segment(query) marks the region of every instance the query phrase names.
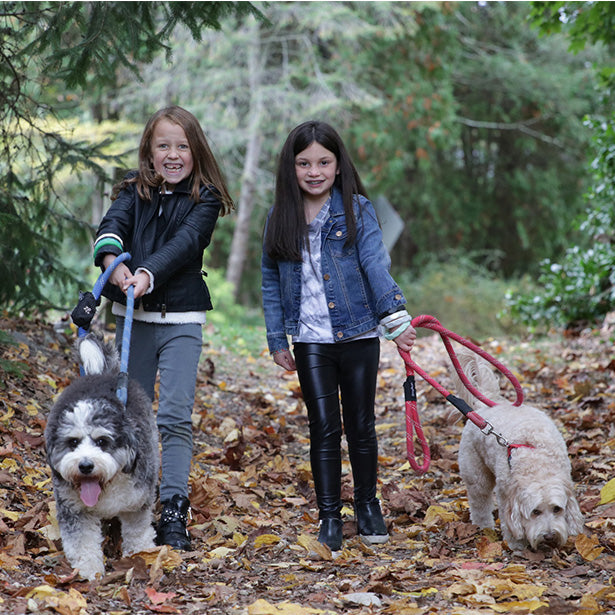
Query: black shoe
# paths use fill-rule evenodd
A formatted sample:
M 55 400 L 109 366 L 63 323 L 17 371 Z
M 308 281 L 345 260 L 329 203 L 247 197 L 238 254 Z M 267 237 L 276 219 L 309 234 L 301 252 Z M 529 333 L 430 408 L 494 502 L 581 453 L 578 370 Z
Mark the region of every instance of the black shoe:
M 379 501 L 376 499 L 368 504 L 355 504 L 355 515 L 357 526 L 357 531 L 363 542 L 369 545 L 387 543 L 389 536 L 382 514 Z
M 328 545 L 331 551 L 340 551 L 343 537 L 343 524 L 341 519 L 333 518 L 325 518 L 320 521 L 320 527 L 318 539 L 319 542 Z
M 190 503 L 187 497 L 176 494 L 169 500 L 162 501 L 162 511 L 157 531 L 156 542 L 158 546 L 167 545 L 180 550 L 189 551 L 191 547 L 190 537 L 187 530 L 188 515 L 190 508 Z

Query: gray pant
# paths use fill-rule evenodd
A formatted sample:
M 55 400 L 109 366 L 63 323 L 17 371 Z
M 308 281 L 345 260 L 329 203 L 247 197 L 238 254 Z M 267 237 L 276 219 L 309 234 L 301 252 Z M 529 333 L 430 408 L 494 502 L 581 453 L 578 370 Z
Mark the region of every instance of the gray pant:
M 197 370 L 202 347 L 202 329 L 200 324 L 156 324 L 133 321 L 128 366 L 129 376 L 139 382 L 153 401 L 155 396 L 156 374 L 160 371 L 159 401 L 157 415 L 157 422 L 162 446 L 160 500 L 164 501 L 176 494 L 188 497 L 188 484 L 192 455 L 192 412 L 194 404 Z M 116 343 L 120 352 L 125 319 L 117 317 Z

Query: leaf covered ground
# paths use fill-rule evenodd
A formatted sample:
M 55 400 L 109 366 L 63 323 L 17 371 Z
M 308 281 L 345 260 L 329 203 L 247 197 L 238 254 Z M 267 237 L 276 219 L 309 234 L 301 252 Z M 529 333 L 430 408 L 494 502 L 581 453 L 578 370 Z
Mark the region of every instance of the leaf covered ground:
M 556 552 L 511 552 L 497 531 L 482 531 L 470 524 L 465 490 L 460 480 L 456 458 L 462 426 L 456 410 L 422 380 L 417 381 L 419 414 L 433 455 L 428 472 L 420 477 L 407 464 L 403 388 L 405 369 L 391 342 L 383 342 L 377 408 L 380 455 L 379 491 L 391 535 L 388 545 L 369 549 L 356 538 L 352 512 L 352 488 L 349 465 L 344 464 L 344 548 L 336 558 L 316 541 L 317 519 L 308 456 L 307 421 L 295 375 L 282 372 L 265 353 L 253 357 L 240 346 L 221 348 L 207 334 L 194 413 L 195 454 L 191 482 L 193 552 L 179 553 L 163 548 L 124 559 L 118 553 L 113 524 L 108 528 L 106 577 L 86 583 L 66 563 L 56 527 L 49 469 L 45 463 L 43 435 L 47 412 L 55 396 L 79 374 L 71 353 L 72 338 L 42 321 L 0 319 L 0 330 L 13 336 L 16 344 L 0 345 L 0 613 L 59 613 L 63 615 L 172 613 L 222 615 L 381 613 L 402 615 L 492 613 L 582 614 L 615 613 L 615 503 L 600 504 L 600 491 L 613 476 L 615 395 L 612 324 L 568 336 L 554 335 L 521 343 L 504 340 L 485 340 L 483 347 L 513 369 L 523 387 L 526 400 L 543 408 L 559 424 L 569 449 L 579 502 L 586 518 L 585 531 Z M 450 388 L 445 349 L 436 334 L 419 339 L 411 356 L 428 372 Z

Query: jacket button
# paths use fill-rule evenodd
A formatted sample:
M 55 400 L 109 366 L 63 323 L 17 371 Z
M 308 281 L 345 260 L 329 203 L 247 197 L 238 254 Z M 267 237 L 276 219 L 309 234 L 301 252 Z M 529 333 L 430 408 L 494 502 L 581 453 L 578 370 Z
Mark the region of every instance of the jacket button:
M 343 332 L 339 331 L 337 334 L 337 336 L 339 339 L 343 338 L 344 335 Z
M 332 309 L 335 307 L 335 303 L 333 302 L 329 302 L 328 305 L 329 308 Z
M 402 299 L 402 295 L 400 294 L 396 294 L 395 297 L 396 300 L 400 300 Z
M 330 279 L 330 275 L 327 273 L 326 275 L 325 273 L 323 277 L 325 281 L 328 281 Z
M 342 235 L 342 231 L 337 230 L 339 231 L 336 232 L 336 236 L 339 237 L 343 236 Z

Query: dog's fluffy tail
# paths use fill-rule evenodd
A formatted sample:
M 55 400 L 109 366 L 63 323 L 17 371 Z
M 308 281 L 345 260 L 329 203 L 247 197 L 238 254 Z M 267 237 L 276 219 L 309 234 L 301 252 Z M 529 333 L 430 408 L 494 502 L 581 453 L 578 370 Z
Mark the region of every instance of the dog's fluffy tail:
M 493 400 L 501 399 L 500 384 L 497 376 L 494 372 L 489 362 L 484 359 L 469 349 L 462 347 L 457 353 L 457 357 L 465 375 L 470 383 L 486 397 Z M 479 402 L 466 388 L 454 367 L 452 367 L 452 373 L 455 384 L 455 389 L 458 395 L 471 406 L 475 407 Z
M 79 338 L 77 342 L 77 348 L 78 358 L 86 375 L 108 373 L 115 373 L 119 372 L 120 365 L 117 351 L 113 345 L 109 343 L 105 343 L 102 338 L 93 333 L 88 333 L 85 337 Z

